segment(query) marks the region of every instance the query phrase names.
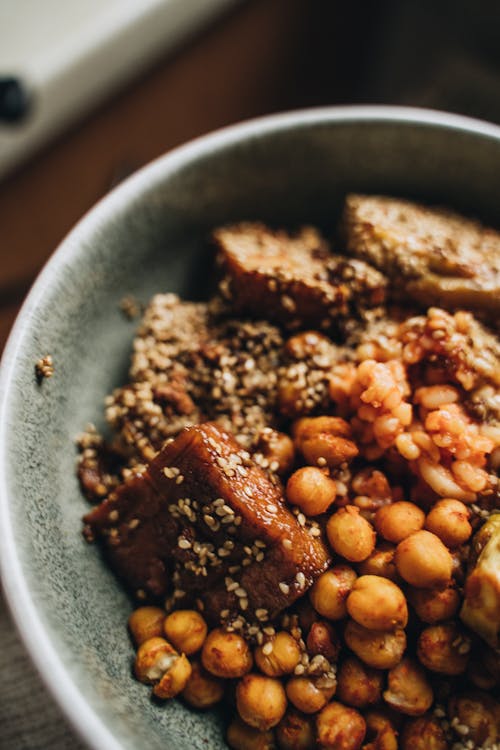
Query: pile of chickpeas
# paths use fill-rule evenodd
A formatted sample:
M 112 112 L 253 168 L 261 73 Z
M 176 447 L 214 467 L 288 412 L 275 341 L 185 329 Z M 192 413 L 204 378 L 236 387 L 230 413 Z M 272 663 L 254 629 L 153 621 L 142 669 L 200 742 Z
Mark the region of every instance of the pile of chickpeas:
M 457 618 L 461 599 L 454 576 L 458 563 L 457 550 L 472 537 L 468 506 L 454 498 L 442 498 L 426 512 L 415 504 L 404 500 L 364 505 L 361 483 L 356 498 L 338 497 L 335 469 L 357 455 L 346 421 L 334 417 L 300 419 L 293 429 L 293 451 L 298 451 L 308 463 L 288 477 L 286 499 L 309 518 L 319 517 L 333 554 L 334 564 L 318 578 L 298 608 L 299 635 L 284 628 L 253 648 L 241 634 L 220 627 L 210 631 L 201 613 L 193 610 L 177 610 L 167 615 L 162 608 L 145 606 L 132 613 L 128 624 L 137 648 L 134 672 L 139 680 L 153 685 L 153 694 L 161 699 L 179 696 L 196 709 L 208 709 L 224 699 L 236 706 L 237 718 L 228 726 L 227 741 L 234 750 L 309 750 L 317 747 L 329 750 L 443 750 L 452 746 L 443 721 L 446 711 L 437 705 L 436 683 L 465 674 L 473 691 L 445 699 L 447 710 L 453 712 L 457 738 L 469 741 L 464 747 L 493 747 L 500 738 L 498 704 L 483 691 L 494 687 L 498 679 L 498 664 L 490 670 L 477 668 L 470 662 L 472 639 Z M 320 655 L 337 666 L 336 680 L 324 682 L 300 669 L 304 642 L 309 656 Z M 278 434 L 276 460 L 290 465 L 291 439 Z M 484 645 L 485 665 L 494 654 Z

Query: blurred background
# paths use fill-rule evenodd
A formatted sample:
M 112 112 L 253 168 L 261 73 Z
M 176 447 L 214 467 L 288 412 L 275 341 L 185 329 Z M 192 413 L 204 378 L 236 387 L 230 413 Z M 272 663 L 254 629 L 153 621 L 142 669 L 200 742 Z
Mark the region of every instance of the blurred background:
M 0 352 L 17 310 L 37 272 L 75 222 L 110 189 L 130 173 L 176 145 L 221 126 L 266 113 L 312 106 L 371 102 L 415 105 L 449 110 L 500 122 L 500 5 L 493 0 L 380 0 L 376 2 L 328 0 L 42 0 L 0 0 Z

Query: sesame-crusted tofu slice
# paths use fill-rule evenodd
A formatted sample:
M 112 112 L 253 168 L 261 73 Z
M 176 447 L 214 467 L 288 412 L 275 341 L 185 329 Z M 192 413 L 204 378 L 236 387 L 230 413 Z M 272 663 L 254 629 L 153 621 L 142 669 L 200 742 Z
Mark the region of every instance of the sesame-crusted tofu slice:
M 380 196 L 352 195 L 347 196 L 343 216 L 343 231 L 348 251 L 386 273 L 394 283 L 393 292 L 399 297 L 407 295 L 426 305 L 438 305 L 446 307 L 463 307 L 496 314 L 500 311 L 500 233 L 479 223 L 444 209 L 428 207 L 404 200 Z
M 345 318 L 362 309 L 380 305 L 385 299 L 385 278 L 372 267 L 363 262 L 331 254 L 328 245 L 315 228 L 305 227 L 293 235 L 281 230 L 274 231 L 259 223 L 243 223 L 218 229 L 213 234 L 219 250 L 219 259 L 226 275 L 220 289 L 230 300 L 232 308 L 287 324 L 322 326 L 327 329 L 338 317 Z
M 230 435 L 215 424 L 207 423 L 185 429 L 176 439 L 165 446 L 142 475 L 136 476 L 121 486 L 103 503 L 85 517 L 87 536 L 100 538 L 104 543 L 107 555 L 114 569 L 139 596 L 158 597 L 172 593 L 180 599 L 185 595 L 202 601 L 207 616 L 212 622 L 220 621 L 221 611 L 263 621 L 275 616 L 307 590 L 329 563 L 328 553 L 321 539 L 311 536 L 286 507 L 280 490 Z

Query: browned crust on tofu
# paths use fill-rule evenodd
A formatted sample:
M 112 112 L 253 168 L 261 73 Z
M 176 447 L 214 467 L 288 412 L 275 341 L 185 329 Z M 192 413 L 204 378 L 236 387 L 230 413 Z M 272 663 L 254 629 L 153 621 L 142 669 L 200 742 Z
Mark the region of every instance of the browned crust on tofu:
M 220 252 L 220 260 L 227 277 L 221 287 L 230 298 L 232 308 L 291 325 L 318 325 L 324 328 L 329 327 L 339 317 L 344 318 L 361 309 L 379 305 L 385 300 L 385 277 L 365 263 L 331 254 L 327 243 L 316 229 L 306 226 L 293 235 L 281 230 L 273 230 L 260 223 L 242 223 L 217 229 L 213 235 Z
M 397 296 L 408 295 L 421 303 L 454 308 L 463 307 L 497 314 L 500 310 L 500 233 L 446 209 L 427 207 L 416 203 L 388 197 L 351 194 L 346 199 L 343 217 L 343 231 L 348 251 L 386 273 L 395 283 L 393 289 Z
M 329 555 L 322 541 L 309 535 L 285 505 L 280 491 L 229 434 L 214 424 L 206 423 L 185 430 L 162 450 L 145 471 L 122 485 L 105 501 L 85 517 L 87 534 L 103 541 L 110 563 L 132 590 L 156 598 L 169 594 L 173 588 L 203 602 L 206 615 L 211 622 L 218 622 L 222 610 L 253 617 L 257 610 L 266 611 L 270 620 L 306 591 L 328 564 Z

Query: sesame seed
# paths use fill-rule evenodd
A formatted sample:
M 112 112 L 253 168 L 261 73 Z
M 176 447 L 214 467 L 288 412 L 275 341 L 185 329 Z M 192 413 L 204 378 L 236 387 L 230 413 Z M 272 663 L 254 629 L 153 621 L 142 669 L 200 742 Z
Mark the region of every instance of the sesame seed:
M 296 309 L 296 304 L 295 302 L 290 296 L 286 295 L 282 295 L 281 298 L 281 305 L 287 310 L 293 313 Z
M 278 509 L 277 505 L 273 504 L 268 504 L 266 507 L 267 511 L 270 513 L 275 514 L 278 510 Z
M 266 543 L 260 540 L 255 540 L 254 545 L 259 548 L 264 549 L 266 548 Z
M 184 537 L 179 537 L 178 540 L 178 547 L 181 549 L 185 550 L 190 549 L 192 545 L 190 541 Z
M 184 480 L 184 476 L 180 474 L 181 475 L 177 476 L 176 480 L 175 480 L 177 485 L 180 485 Z
M 226 588 L 228 592 L 236 592 L 236 589 L 240 588 L 238 582 L 231 582 L 230 584 L 226 585 Z
M 118 520 L 119 516 L 119 514 L 117 510 L 113 510 L 108 514 L 108 518 L 111 522 L 115 522 Z
M 304 674 L 305 670 L 305 669 L 304 665 L 300 664 L 299 664 L 295 667 L 294 672 L 294 674 L 299 676 Z
M 240 600 L 239 598 L 239 603 L 240 607 L 242 610 L 246 610 L 248 607 L 248 599 L 246 598 L 241 598 Z
M 262 647 L 262 653 L 267 656 L 271 654 L 273 650 L 273 644 L 271 641 L 267 641 Z
M 265 556 L 263 552 L 261 551 L 256 554 L 255 557 L 256 562 L 261 562 L 263 561 Z
M 134 519 L 132 519 L 128 524 L 129 529 L 133 530 L 134 529 L 138 527 L 140 523 L 140 520 L 136 518 Z
M 300 570 L 296 575 L 296 581 L 300 588 L 303 588 L 306 584 L 306 579 L 304 573 Z
M 243 587 L 239 586 L 237 586 L 235 590 L 234 588 L 234 592 L 238 598 L 243 598 L 247 597 L 247 593 L 245 589 Z
M 317 465 L 322 468 L 323 466 L 324 468 L 327 464 L 327 461 L 325 457 L 321 456 L 317 458 Z
M 283 539 L 282 541 L 282 545 L 285 549 L 289 549 L 288 550 L 292 548 L 292 543 L 290 539 Z
M 289 585 L 284 582 L 280 582 L 279 585 L 279 587 L 281 591 L 284 595 L 288 595 L 290 591 L 290 589 Z

